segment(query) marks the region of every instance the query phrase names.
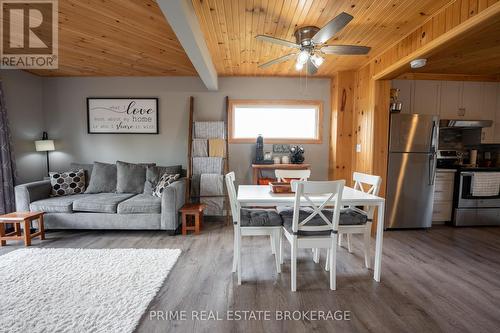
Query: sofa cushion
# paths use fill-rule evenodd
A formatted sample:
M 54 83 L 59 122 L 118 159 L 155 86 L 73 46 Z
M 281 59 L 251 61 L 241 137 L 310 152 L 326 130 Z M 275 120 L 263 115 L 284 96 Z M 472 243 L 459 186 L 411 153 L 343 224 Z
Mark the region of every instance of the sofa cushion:
M 85 194 L 78 194 L 78 195 L 55 197 L 39 200 L 35 201 L 30 204 L 30 211 L 43 211 L 49 213 L 73 213 L 72 205 L 75 200 L 81 199 L 89 196 Z
M 270 226 L 268 227 L 277 226 L 282 226 L 282 220 L 279 214 L 273 209 L 241 209 L 240 214 L 240 222 L 242 227 L 249 226 L 247 227 L 256 226 Z
M 131 198 L 135 194 L 128 194 L 106 193 L 99 193 L 95 194 L 89 195 L 84 198 L 78 199 L 73 202 L 73 211 L 97 212 L 106 213 L 116 213 L 118 204 L 127 199 Z
M 117 178 L 116 193 L 142 193 L 144 190 L 144 186 L 146 178 L 146 165 L 128 163 L 120 161 L 116 161 L 117 171 Z
M 79 194 L 84 193 L 85 189 L 85 173 L 83 169 L 78 170 L 63 172 L 49 172 L 50 179 L 52 188 L 51 192 L 51 196 L 63 196 Z
M 169 186 L 180 178 L 180 174 L 174 174 L 176 175 L 165 173 L 160 179 L 153 191 L 153 196 L 160 198 L 162 197 L 162 194 L 165 188 Z
M 75 163 L 71 163 L 70 165 L 70 169 L 73 170 L 78 170 L 83 169 L 85 174 L 85 187 L 87 188 L 89 184 L 91 175 L 92 174 L 93 164 Z
M 94 162 L 91 178 L 87 189 L 84 193 L 111 193 L 116 191 L 117 173 L 117 168 L 115 164 L 111 164 L 98 162 Z
M 138 194 L 118 204 L 117 210 L 118 214 L 161 214 L 161 198 L 146 194 Z

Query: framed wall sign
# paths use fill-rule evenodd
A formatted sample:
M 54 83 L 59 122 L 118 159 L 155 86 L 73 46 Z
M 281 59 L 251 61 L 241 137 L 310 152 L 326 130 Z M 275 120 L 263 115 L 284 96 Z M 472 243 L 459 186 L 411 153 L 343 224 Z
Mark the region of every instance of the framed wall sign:
M 88 133 L 93 134 L 158 134 L 158 98 L 113 98 L 89 97 L 87 100 L 87 115 Z

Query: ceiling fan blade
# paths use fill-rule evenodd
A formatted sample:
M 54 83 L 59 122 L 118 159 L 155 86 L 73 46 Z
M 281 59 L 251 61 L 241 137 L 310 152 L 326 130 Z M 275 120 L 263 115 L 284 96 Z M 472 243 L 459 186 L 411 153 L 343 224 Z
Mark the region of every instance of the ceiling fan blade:
M 342 12 L 334 18 L 323 27 L 312 37 L 312 41 L 316 44 L 321 44 L 326 42 L 346 26 L 354 17 L 344 12 Z
M 268 42 L 281 45 L 282 46 L 284 46 L 294 48 L 300 48 L 300 45 L 297 44 L 289 41 L 273 37 L 264 35 L 257 35 L 255 38 L 259 40 Z
M 262 68 L 266 68 L 272 65 L 287 61 L 288 60 L 294 57 L 297 53 L 292 53 L 272 60 L 262 64 L 257 67 Z
M 314 75 L 316 74 L 318 70 L 316 66 L 312 63 L 311 59 L 309 59 L 306 64 L 306 73 L 309 75 Z
M 321 52 L 327 54 L 349 55 L 362 55 L 366 54 L 370 51 L 370 47 L 363 46 L 349 45 L 328 45 L 321 48 Z

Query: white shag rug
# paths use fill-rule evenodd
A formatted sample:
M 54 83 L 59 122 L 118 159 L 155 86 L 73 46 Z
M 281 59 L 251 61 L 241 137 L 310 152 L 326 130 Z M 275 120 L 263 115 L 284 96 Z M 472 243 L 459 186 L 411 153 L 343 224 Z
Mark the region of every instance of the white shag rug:
M 163 283 L 181 253 L 180 249 L 58 249 L 29 248 L 13 251 L 0 257 L 0 332 L 57 332 L 133 332 L 143 314 Z

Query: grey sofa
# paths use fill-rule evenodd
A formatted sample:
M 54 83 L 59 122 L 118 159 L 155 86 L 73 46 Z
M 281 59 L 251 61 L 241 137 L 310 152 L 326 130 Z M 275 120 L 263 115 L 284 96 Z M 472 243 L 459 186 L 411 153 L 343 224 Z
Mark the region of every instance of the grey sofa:
M 44 220 L 46 229 L 118 229 L 165 230 L 174 235 L 180 226 L 179 209 L 184 205 L 185 197 L 186 179 L 182 178 L 169 186 L 163 191 L 161 199 L 150 194 L 114 193 L 79 194 L 57 197 L 50 197 L 51 185 L 50 180 L 40 181 L 15 186 L 16 211 L 42 211 L 46 212 Z

